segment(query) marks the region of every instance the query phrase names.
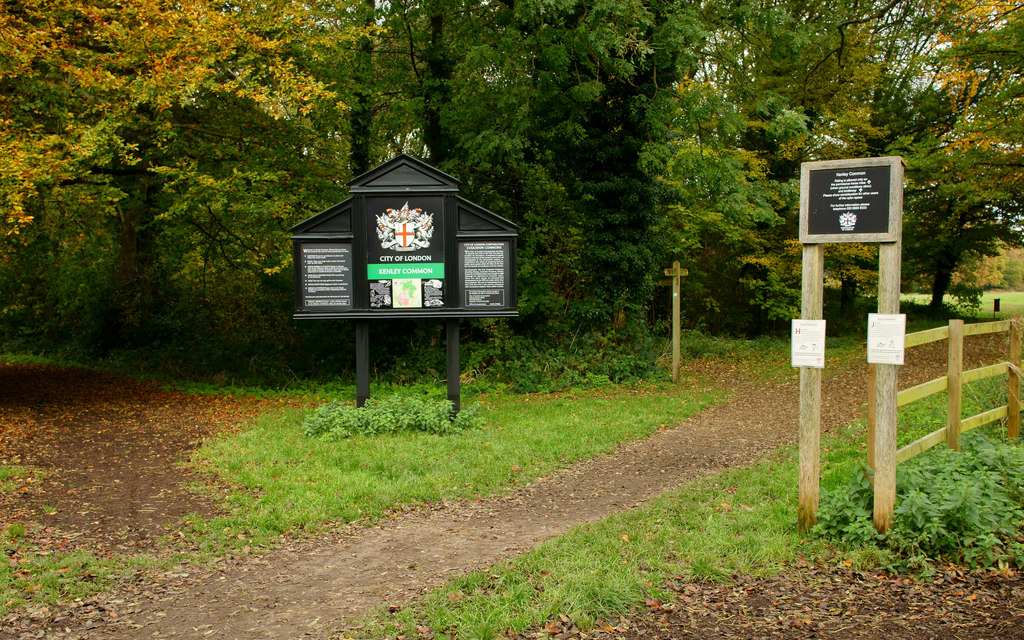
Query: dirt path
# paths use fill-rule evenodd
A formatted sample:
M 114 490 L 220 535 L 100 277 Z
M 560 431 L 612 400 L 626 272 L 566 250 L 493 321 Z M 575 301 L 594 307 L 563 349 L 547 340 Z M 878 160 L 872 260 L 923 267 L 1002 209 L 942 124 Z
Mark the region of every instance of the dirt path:
M 46 638 L 190 638 L 235 639 L 326 638 L 349 618 L 379 606 L 402 603 L 455 575 L 482 568 L 527 549 L 578 524 L 595 521 L 693 479 L 751 461 L 796 437 L 797 387 L 795 377 L 783 383 L 765 384 L 738 370 L 722 372 L 719 367 L 711 382 L 734 393 L 730 400 L 643 441 L 623 445 L 614 454 L 583 462 L 503 498 L 450 505 L 436 510 L 416 512 L 371 528 L 356 529 L 341 539 L 280 549 L 231 567 L 192 573 L 187 570 L 167 576 L 163 585 L 135 587 L 99 602 L 105 622 L 65 620 L 46 625 Z M 864 366 L 855 366 L 824 380 L 823 424 L 828 427 L 844 424 L 859 416 L 864 399 Z M 903 373 L 908 385 L 940 374 L 944 365 L 942 354 L 920 349 Z M 988 348 L 969 351 L 980 362 L 992 358 Z
M 1024 611 L 1019 604 L 1024 596 L 1024 581 L 1017 573 L 975 575 L 949 572 L 927 581 L 875 572 L 866 573 L 839 566 L 812 565 L 800 560 L 773 578 L 757 579 L 741 576 L 729 584 L 669 583 L 675 597 L 666 602 L 648 601 L 646 610 L 629 619 L 613 621 L 598 632 L 585 634 L 596 640 L 922 640 L 1024 640 Z M 584 634 L 559 620 L 553 623 L 559 638 L 583 640 Z M 523 635 L 514 640 L 541 640 L 536 634 Z

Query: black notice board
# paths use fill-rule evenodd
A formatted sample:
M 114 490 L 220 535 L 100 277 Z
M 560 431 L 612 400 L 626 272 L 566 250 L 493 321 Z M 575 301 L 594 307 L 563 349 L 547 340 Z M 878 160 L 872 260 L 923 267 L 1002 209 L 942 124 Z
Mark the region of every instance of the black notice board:
M 353 273 L 352 244 L 348 242 L 307 242 L 300 245 L 298 251 L 301 285 L 299 307 L 304 310 L 315 311 L 351 311 L 353 304 L 352 291 Z
M 902 161 L 898 158 L 870 158 L 866 159 L 803 163 L 801 180 L 800 240 L 805 243 L 836 242 L 895 242 L 899 236 L 902 223 Z
M 291 228 L 296 272 L 294 317 L 328 319 L 506 317 L 517 316 L 516 264 L 517 226 L 458 195 L 458 181 L 421 161 L 403 154 L 349 182 L 351 196 Z
M 888 231 L 889 211 L 890 171 L 888 167 L 854 167 L 847 169 L 827 169 L 812 171 L 810 175 L 809 232 L 813 234 L 865 233 L 884 233 Z
M 459 267 L 462 285 L 462 306 L 471 309 L 498 309 L 509 306 L 511 297 L 511 242 L 507 240 L 480 240 L 460 242 L 459 259 Z

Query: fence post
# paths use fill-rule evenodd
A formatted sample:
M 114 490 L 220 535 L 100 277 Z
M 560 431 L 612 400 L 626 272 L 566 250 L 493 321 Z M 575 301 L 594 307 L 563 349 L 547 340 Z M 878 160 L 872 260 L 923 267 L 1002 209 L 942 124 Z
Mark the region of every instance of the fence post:
M 876 413 L 874 502 L 873 507 L 873 523 L 877 531 L 884 534 L 891 529 L 896 499 L 897 402 L 898 376 L 898 364 L 877 364 L 876 389 L 877 398 Z M 879 259 L 878 312 L 885 314 L 899 314 L 901 252 L 899 243 L 880 243 Z
M 963 363 L 963 341 L 964 337 L 963 326 L 963 320 L 956 319 L 949 322 L 947 385 L 948 406 L 947 411 L 947 448 L 959 451 L 959 444 L 962 416 L 962 385 L 961 378 Z
M 867 441 L 866 445 L 867 449 L 867 466 L 874 471 L 875 467 L 875 432 L 877 412 L 877 365 L 869 363 L 867 384 L 868 390 L 867 415 L 867 422 L 866 433 Z M 873 483 L 873 475 L 871 479 Z
M 1008 378 L 1008 399 L 1007 408 L 1008 412 L 1007 427 L 1007 438 L 1012 441 L 1018 439 L 1020 434 L 1020 369 L 1022 354 L 1021 323 L 1021 317 L 1017 316 L 1011 319 L 1010 330 L 1010 362 Z

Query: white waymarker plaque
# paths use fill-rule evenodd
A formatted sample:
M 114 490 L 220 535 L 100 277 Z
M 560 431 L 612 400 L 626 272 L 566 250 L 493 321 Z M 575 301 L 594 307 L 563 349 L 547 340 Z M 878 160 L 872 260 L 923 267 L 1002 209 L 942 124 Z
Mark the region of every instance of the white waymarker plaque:
M 799 367 L 824 368 L 826 320 L 807 320 L 793 319 L 791 331 L 791 366 Z
M 867 362 L 873 364 L 881 364 L 904 365 L 906 314 L 869 314 L 867 339 L 868 345 Z

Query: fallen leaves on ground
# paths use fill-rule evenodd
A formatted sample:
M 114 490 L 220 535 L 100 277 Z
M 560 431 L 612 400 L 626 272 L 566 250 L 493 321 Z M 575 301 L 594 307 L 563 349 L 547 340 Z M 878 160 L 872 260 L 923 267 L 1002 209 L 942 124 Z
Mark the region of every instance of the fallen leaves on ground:
M 953 568 L 930 581 L 879 572 L 858 572 L 839 564 L 835 566 L 814 565 L 800 561 L 773 578 L 737 577 L 729 584 L 696 583 L 678 580 L 668 585 L 676 597 L 668 601 L 647 600 L 645 612 L 610 623 L 599 619 L 592 628 L 583 631 L 563 614 L 530 632 L 505 636 L 514 640 L 572 639 L 643 640 L 744 640 L 774 638 L 790 640 L 807 638 L 900 640 L 937 639 L 1007 640 L 1024 639 L 1024 577 L 1013 569 L 986 573 L 965 573 Z

